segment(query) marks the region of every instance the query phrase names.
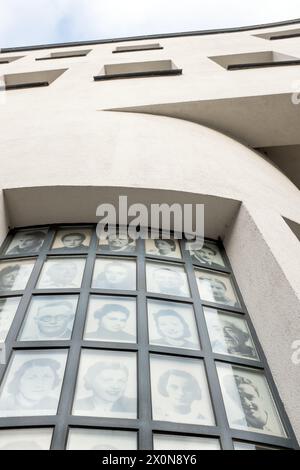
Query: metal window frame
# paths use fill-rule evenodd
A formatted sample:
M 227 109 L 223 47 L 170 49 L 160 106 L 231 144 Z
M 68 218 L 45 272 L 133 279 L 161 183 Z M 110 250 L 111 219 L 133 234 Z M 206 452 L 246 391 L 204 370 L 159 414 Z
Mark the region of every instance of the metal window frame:
M 286 449 L 299 449 L 298 443 L 273 380 L 270 370 L 231 269 L 229 261 L 221 241 L 209 240 L 217 244 L 226 267 L 207 267 L 193 261 L 187 250 L 184 249 L 184 240 L 179 241 L 182 259 L 145 254 L 145 241 L 137 240 L 135 253 L 109 253 L 98 249 L 98 241 L 94 224 L 85 224 L 62 224 L 58 225 L 26 227 L 26 229 L 47 229 L 45 240 L 38 254 L 23 255 L 18 258 L 34 258 L 36 262 L 26 287 L 23 291 L 1 292 L 0 297 L 22 297 L 6 340 L 8 359 L 6 365 L 0 365 L 0 384 L 4 377 L 14 351 L 45 349 L 49 350 L 68 349 L 68 354 L 57 414 L 52 416 L 16 417 L 0 418 L 0 429 L 38 428 L 42 427 L 53 428 L 51 449 L 62 449 L 66 447 L 69 429 L 76 428 L 111 429 L 137 432 L 138 449 L 149 450 L 153 448 L 153 434 L 168 434 L 218 438 L 222 449 L 233 449 L 234 440 Z M 71 415 L 76 385 L 81 352 L 85 349 L 112 351 L 136 352 L 137 358 L 137 373 L 138 419 L 88 417 Z M 212 426 L 196 425 L 152 420 L 150 365 L 150 354 L 159 354 L 168 357 L 180 357 L 202 359 L 205 369 L 216 425 Z M 228 422 L 215 362 L 248 367 L 254 370 L 263 371 L 280 418 L 287 435 L 285 438 L 230 428 Z M 115 295 L 135 298 L 137 307 L 137 344 L 131 343 L 92 341 L 82 339 L 85 326 L 89 299 L 91 294 Z M 79 296 L 71 340 L 59 341 L 18 341 L 18 335 L 32 297 L 46 294 L 50 295 L 65 294 L 78 294 Z M 172 301 L 192 305 L 194 309 L 200 344 L 200 350 L 190 350 L 148 344 L 148 322 L 147 299 Z M 212 307 L 222 312 L 238 315 L 246 321 L 254 342 L 260 361 L 213 353 L 204 314 L 203 307 Z M 103 289 L 92 289 L 91 284 L 95 260 L 100 257 L 105 257 L 136 259 L 137 279 L 137 287 L 135 291 L 115 291 Z M 36 289 L 35 287 L 46 259 L 52 258 L 71 256 L 87 257 L 81 287 L 77 289 Z M 189 298 L 146 292 L 146 260 L 166 262 L 184 267 L 191 293 Z M 194 268 L 230 275 L 241 308 L 234 308 L 200 300 Z M 51 249 L 57 230 L 80 227 L 93 229 L 90 245 L 87 249 L 77 254 L 62 250 L 58 253 Z M 0 255 L 0 261 L 8 261 L 18 259 L 16 255 L 4 255 L 17 230 L 12 230 L 4 241 Z

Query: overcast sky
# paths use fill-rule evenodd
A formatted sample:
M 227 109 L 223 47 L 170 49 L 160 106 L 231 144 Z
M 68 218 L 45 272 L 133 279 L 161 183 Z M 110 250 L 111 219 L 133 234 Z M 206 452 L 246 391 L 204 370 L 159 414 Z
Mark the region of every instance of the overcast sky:
M 300 18 L 300 0 L 251 0 L 247 1 L 239 0 L 0 0 L 0 47 L 6 47 L 107 38 L 148 34 L 198 30 L 259 24 L 296 18 Z

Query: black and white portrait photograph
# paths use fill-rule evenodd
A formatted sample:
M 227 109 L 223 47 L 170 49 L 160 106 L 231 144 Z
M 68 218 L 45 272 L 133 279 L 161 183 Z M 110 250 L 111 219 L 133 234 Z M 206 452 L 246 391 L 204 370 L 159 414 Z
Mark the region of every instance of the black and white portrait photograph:
M 84 339 L 88 340 L 99 341 L 127 342 L 134 343 L 136 342 L 136 300 L 133 298 L 124 297 L 102 296 L 92 295 L 89 300 L 86 324 L 85 328 Z
M 67 350 L 37 350 L 35 351 L 20 351 L 14 352 L 4 378 L 0 391 L 0 417 L 51 415 L 56 414 L 59 400 L 67 356 Z
M 136 241 L 128 235 L 127 231 L 122 231 L 124 232 L 120 232 L 108 234 L 106 240 L 99 240 L 99 250 L 114 253 L 131 253 L 135 252 L 136 248 Z
M 52 247 L 52 250 L 58 251 L 77 252 L 86 251 L 90 245 L 91 235 L 91 230 L 87 229 L 79 228 L 81 229 L 73 228 L 65 229 L 57 231 Z
M 67 450 L 99 450 L 97 451 L 106 450 L 137 450 L 137 433 L 130 431 L 124 431 L 104 429 L 70 428 L 69 430 L 68 437 Z
M 53 258 L 49 259 L 44 263 L 37 286 L 40 289 L 56 289 L 79 288 L 81 287 L 82 280 L 85 263 L 85 259 L 83 258 L 67 257 L 69 258 Z
M 28 311 L 25 318 L 23 327 L 19 336 L 19 340 L 24 341 L 39 341 L 64 340 L 68 340 L 71 338 L 73 326 L 79 296 L 67 295 L 55 296 L 36 296 L 32 298 Z
M 95 262 L 92 285 L 93 288 L 99 289 L 136 290 L 136 265 L 135 261 L 131 260 L 104 258 L 97 258 Z
M 198 248 L 194 243 L 187 243 L 190 255 L 194 263 L 199 263 L 204 266 L 209 267 L 225 267 L 225 264 L 219 249 L 217 245 L 211 242 L 205 241 L 202 246 Z
M 245 319 L 221 312 L 215 309 L 205 307 L 204 312 L 209 333 L 212 349 L 214 353 L 223 354 L 256 360 L 259 360 L 259 358 L 250 332 Z
M 178 357 L 170 358 L 153 354 L 150 359 L 152 404 L 152 414 L 154 420 L 203 425 L 213 425 L 215 421 L 210 398 L 204 366 L 202 360 Z
M 161 434 L 153 434 L 153 442 L 154 450 L 179 450 L 177 449 L 186 450 L 220 450 L 220 444 L 218 439 L 212 438 L 207 438 L 194 436 Z
M 43 244 L 47 232 L 44 228 L 39 230 L 29 230 L 17 232 L 14 236 L 6 251 L 5 255 L 16 255 L 20 256 L 30 254 L 34 254 L 38 253 Z
M 148 238 L 150 239 L 145 240 L 146 250 L 146 254 L 151 255 L 162 256 L 180 259 L 181 258 L 181 254 L 179 245 L 178 240 L 172 239 L 166 239 L 160 238 L 154 239 Z
M 150 292 L 164 294 L 168 295 L 188 297 L 190 296 L 190 292 L 186 273 L 183 267 L 174 265 L 173 264 L 152 262 L 148 262 L 146 265 L 146 271 L 147 291 Z
M 0 301 L 0 343 L 5 341 L 10 328 L 14 318 L 20 302 L 21 298 L 19 297 L 10 297 L 6 298 L 1 298 Z
M 80 363 L 73 408 L 73 415 L 124 418 L 134 419 L 137 415 L 137 360 L 136 353 L 116 351 L 87 350 L 82 353 Z
M 196 276 L 199 293 L 202 300 L 219 304 L 226 306 L 236 307 L 240 307 L 234 288 L 230 279 L 228 276 L 219 274 L 211 273 L 205 271 L 195 270 L 195 274 Z
M 285 433 L 266 379 L 262 372 L 243 367 L 218 363 L 217 369 L 230 427 L 243 430 L 250 431 L 284 437 Z
M 193 349 L 200 349 L 200 347 L 195 317 L 194 309 L 191 305 L 172 302 L 168 302 L 152 300 L 147 300 L 149 335 L 149 344 L 178 348 Z
M 35 260 L 30 259 L 30 260 L 21 259 L 8 262 L 0 262 L 0 292 L 11 291 L 23 290 L 26 286 L 34 266 Z
M 53 431 L 53 429 L 49 428 L 24 428 L 20 429 L 0 429 L 0 451 L 5 450 L 48 450 L 50 449 Z

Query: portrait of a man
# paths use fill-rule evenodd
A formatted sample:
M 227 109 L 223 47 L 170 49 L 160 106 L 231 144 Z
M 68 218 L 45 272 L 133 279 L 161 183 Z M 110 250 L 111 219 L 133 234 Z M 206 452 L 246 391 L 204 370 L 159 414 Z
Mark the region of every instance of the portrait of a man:
M 246 321 L 214 310 L 205 308 L 204 310 L 213 352 L 222 354 L 226 354 L 258 360 L 258 356 L 249 330 Z
M 163 256 L 177 258 L 181 258 L 180 251 L 178 241 L 171 239 L 156 238 L 158 239 L 150 239 L 146 240 L 146 253 L 150 255 Z
M 136 342 L 136 331 L 128 332 L 132 329 L 131 322 L 129 322 L 131 315 L 133 315 L 131 306 L 133 306 L 131 301 L 129 306 L 127 306 L 120 303 L 106 303 L 92 312 L 89 312 L 93 317 L 97 325 L 96 329 L 91 331 L 87 330 L 83 338 L 91 340 L 127 342 Z M 133 323 L 135 324 L 135 319 Z
M 240 306 L 230 280 L 229 278 L 220 275 L 201 272 L 195 270 L 197 281 L 200 297 L 204 300 L 220 304 L 227 306 L 236 307 Z
M 26 286 L 33 268 L 34 264 L 34 260 L 20 260 L 4 263 L 0 263 L 0 292 L 20 290 L 23 290 Z
M 5 385 L 0 396 L 0 416 L 16 416 L 39 415 L 56 414 L 62 380 L 62 374 L 66 359 L 66 355 L 61 352 L 57 358 L 55 352 L 52 358 L 50 354 L 40 354 L 36 353 L 34 357 L 22 360 L 21 353 L 15 353 L 14 360 L 18 355 L 18 367 L 13 362 L 5 381 Z
M 233 428 L 241 429 L 269 434 L 279 435 L 283 436 L 285 434 L 274 404 L 271 394 L 264 376 L 259 372 L 252 372 L 248 369 L 236 366 L 223 365 L 218 365 L 218 372 L 220 379 L 226 410 L 230 425 Z
M 166 264 L 165 265 L 153 263 L 148 263 L 146 267 L 147 281 L 147 290 L 150 292 L 154 292 L 176 296 L 180 296 L 189 297 L 190 294 L 186 274 L 183 268 Z
M 193 248 L 191 245 L 189 249 L 193 262 L 197 262 L 208 267 L 215 265 L 224 267 L 225 265 L 218 248 L 216 245 L 205 242 L 201 248 Z
M 156 331 L 159 337 L 153 339 L 150 332 L 150 343 L 165 346 L 177 348 L 199 349 L 199 342 L 191 341 L 191 339 L 195 339 L 197 335 L 195 322 L 192 316 L 194 312 L 188 311 L 185 319 L 175 308 L 168 308 L 166 307 L 152 312 L 152 316 L 155 325 Z
M 100 249 L 114 253 L 132 253 L 136 250 L 136 245 L 135 240 L 131 238 L 128 234 L 124 232 L 113 234 L 109 234 L 108 237 L 105 241 L 100 241 L 99 246 Z
M 135 262 L 130 260 L 111 260 L 97 259 L 95 265 L 94 277 L 93 280 L 92 287 L 98 289 L 108 289 L 131 290 L 135 290 L 136 286 L 136 271 Z
M 151 381 L 153 412 L 153 419 L 181 423 L 200 424 L 212 424 L 214 421 L 207 384 L 202 362 L 191 359 L 164 359 L 159 356 L 153 355 L 151 359 Z
M 66 296 L 61 298 L 55 297 L 38 297 L 34 298 L 23 328 L 20 336 L 20 340 L 27 341 L 44 341 L 64 339 L 68 340 L 71 338 L 77 302 L 77 297 L 69 296 L 71 297 Z
M 38 288 L 51 289 L 55 289 L 78 288 L 81 286 L 82 277 L 85 263 L 85 259 L 67 258 L 48 260 L 44 265 L 38 284 Z
M 54 243 L 52 249 L 56 251 L 62 251 L 79 252 L 87 250 L 88 246 L 89 246 L 90 242 L 91 235 L 89 230 L 78 230 L 74 229 L 69 231 L 63 230 L 57 232 Z
M 46 231 L 37 230 L 35 231 L 24 231 L 17 233 L 8 248 L 6 252 L 7 255 L 21 255 L 37 253 L 40 249 L 45 239 Z
M 136 418 L 136 398 L 127 395 L 127 390 L 129 378 L 129 367 L 123 362 L 100 360 L 90 366 L 79 379 L 83 381 L 87 397 L 75 399 L 74 409 L 73 414 L 92 416 L 108 416 Z

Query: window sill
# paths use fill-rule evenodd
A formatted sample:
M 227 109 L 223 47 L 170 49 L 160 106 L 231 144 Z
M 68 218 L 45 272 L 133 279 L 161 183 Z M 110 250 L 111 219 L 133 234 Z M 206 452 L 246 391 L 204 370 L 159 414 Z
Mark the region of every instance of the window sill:
M 161 47 L 149 48 L 139 48 L 127 50 L 113 50 L 112 53 L 127 53 L 131 52 L 148 51 L 161 50 L 163 49 L 162 45 Z
M 235 64 L 227 65 L 227 70 L 240 70 L 244 69 L 261 68 L 275 67 L 286 66 L 291 66 L 300 65 L 300 60 L 288 60 L 290 61 L 271 62 L 253 63 Z
M 84 57 L 88 54 L 79 54 L 72 56 L 68 55 L 56 57 L 44 57 L 34 59 L 37 61 L 47 60 L 51 60 L 64 59 L 71 58 Z
M 158 71 L 136 72 L 132 72 L 116 74 L 111 74 L 94 76 L 94 80 L 97 81 L 116 79 L 136 78 L 141 77 L 149 77 L 164 76 L 181 75 L 182 73 L 182 69 L 170 69 L 172 70 Z
M 44 81 L 44 82 L 23 83 L 22 83 L 11 85 L 6 85 L 1 89 L 8 90 L 13 90 L 29 88 L 40 87 L 49 86 L 49 82 Z

